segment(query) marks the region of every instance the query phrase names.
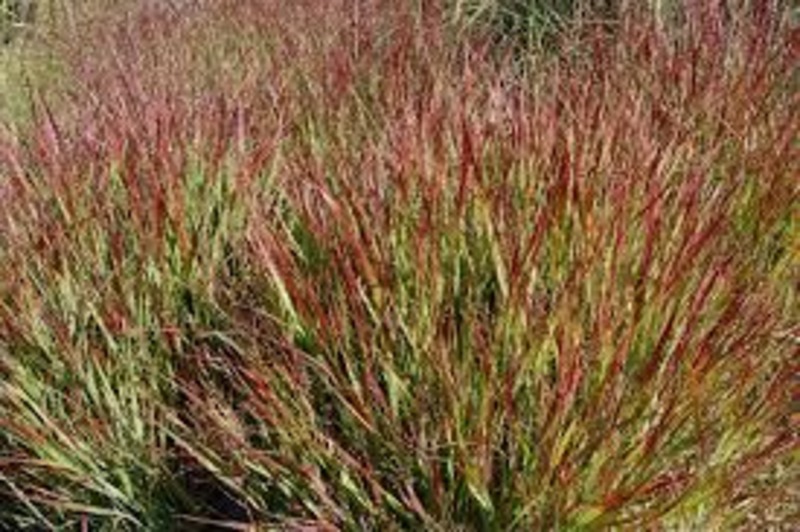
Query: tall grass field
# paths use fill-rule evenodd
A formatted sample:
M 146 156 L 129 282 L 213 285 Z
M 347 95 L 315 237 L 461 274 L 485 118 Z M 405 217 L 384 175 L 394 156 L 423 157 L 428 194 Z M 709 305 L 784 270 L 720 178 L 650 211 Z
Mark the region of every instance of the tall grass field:
M 800 9 L 778 0 L 163 0 L 40 0 L 31 14 L 3 0 L 0 50 L 0 531 L 82 531 L 790 531 L 800 525 Z

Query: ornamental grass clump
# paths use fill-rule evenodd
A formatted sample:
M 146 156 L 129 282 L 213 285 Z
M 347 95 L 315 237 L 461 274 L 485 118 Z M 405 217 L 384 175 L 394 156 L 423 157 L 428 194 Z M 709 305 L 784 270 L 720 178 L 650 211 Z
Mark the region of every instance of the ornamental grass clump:
M 103 111 L 120 113 L 92 121 L 92 130 L 64 132 L 48 121 L 30 148 L 6 146 L 9 173 L 5 174 L 3 224 L 0 234 L 4 271 L 0 309 L 0 351 L 3 382 L 0 391 L 4 491 L 24 503 L 20 510 L 35 509 L 36 521 L 68 523 L 76 514 L 103 515 L 118 525 L 158 527 L 156 519 L 181 492 L 172 486 L 178 480 L 167 468 L 171 457 L 163 421 L 176 393 L 173 380 L 186 339 L 208 335 L 219 314 L 211 299 L 217 270 L 242 224 L 241 195 L 247 190 L 247 163 L 255 154 L 238 151 L 235 127 L 226 127 L 237 115 L 222 99 L 190 112 L 174 101 L 149 99 L 147 114 L 138 118 L 104 104 Z
M 209 413 L 194 423 L 236 433 L 235 446 L 217 435 L 192 449 L 240 482 L 236 489 L 252 507 L 287 518 L 304 513 L 319 522 L 358 528 L 382 523 L 445 529 L 461 526 L 483 529 L 671 525 L 730 526 L 744 518 L 758 499 L 745 491 L 748 475 L 797 444 L 788 416 L 794 325 L 782 288 L 797 268 L 791 255 L 793 211 L 797 197 L 796 107 L 774 104 L 790 97 L 792 50 L 779 47 L 781 31 L 756 14 L 726 35 L 707 17 L 674 42 L 644 21 L 632 20 L 616 41 L 598 36 L 582 57 L 557 60 L 522 80 L 473 49 L 452 56 L 434 32 L 420 42 L 414 33 L 393 33 L 394 42 L 364 67 L 352 47 L 339 47 L 298 125 L 287 141 L 276 189 L 259 205 L 248 233 L 247 263 L 254 265 L 245 293 L 261 295 L 237 320 L 243 320 L 236 401 L 202 383 L 194 411 Z M 754 219 L 775 223 L 765 232 L 748 224 Z
M 167 12 L 134 9 L 116 22 L 125 32 L 87 31 L 109 50 L 105 57 L 68 56 L 79 84 L 56 109 L 37 99 L 36 122 L 2 144 L 0 243 L 0 524 L 59 527 L 77 523 L 104 529 L 224 528 L 502 530 L 683 528 L 725 529 L 791 519 L 791 453 L 797 449 L 796 417 L 792 417 L 798 334 L 798 105 L 795 76 L 797 31 L 780 12 L 749 6 L 723 22 L 722 10 L 699 11 L 680 28 L 667 28 L 649 12 L 620 11 L 618 28 L 581 31 L 567 53 L 497 54 L 490 40 L 451 33 L 446 5 L 367 1 L 195 3 Z
M 127 44 L 139 47 L 143 60 L 136 66 L 121 59 L 131 51 L 118 42 L 108 48 L 111 57 L 107 63 L 73 56 L 81 85 L 58 98 L 68 103 L 54 110 L 36 99 L 35 120 L 23 137 L 2 139 L 0 257 L 3 268 L 0 296 L 0 524 L 62 526 L 90 518 L 116 529 L 163 529 L 175 526 L 180 512 L 202 514 L 206 495 L 186 492 L 188 481 L 165 422 L 171 408 L 177 407 L 175 376 L 180 369 L 185 344 L 215 335 L 223 316 L 212 297 L 219 268 L 242 229 L 245 197 L 254 190 L 256 173 L 266 178 L 271 135 L 264 126 L 258 138 L 248 138 L 243 97 L 211 90 L 189 92 L 180 81 L 184 75 L 180 64 L 148 62 L 146 43 Z M 147 70 L 163 66 L 161 79 Z

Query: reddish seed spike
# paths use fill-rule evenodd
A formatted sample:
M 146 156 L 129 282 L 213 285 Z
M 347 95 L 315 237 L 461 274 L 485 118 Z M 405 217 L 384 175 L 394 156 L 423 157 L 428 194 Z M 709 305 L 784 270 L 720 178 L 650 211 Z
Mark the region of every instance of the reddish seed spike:
M 673 333 L 678 311 L 677 305 L 672 310 L 666 323 L 662 329 L 655 347 L 649 357 L 648 363 L 639 375 L 638 380 L 643 383 L 647 383 L 651 381 L 654 376 L 661 365 L 664 357 L 667 351 L 667 344 L 670 340 Z
M 694 366 L 702 366 L 705 370 L 711 356 L 710 352 L 715 341 L 721 340 L 721 334 L 738 314 L 743 310 L 743 298 L 740 293 L 735 293 L 728 301 L 721 315 L 716 322 L 703 337 L 698 348 L 698 353 L 693 363 Z
M 670 370 L 674 372 L 686 354 L 693 329 L 692 325 L 696 322 L 712 290 L 717 283 L 724 269 L 725 265 L 715 265 L 706 274 L 695 296 L 692 301 L 686 320 L 686 324 L 682 335 L 673 351 L 673 355 L 670 360 Z
M 461 122 L 461 137 L 459 165 L 459 174 L 456 201 L 456 211 L 460 217 L 463 213 L 466 206 L 468 193 L 473 169 L 473 154 L 472 135 L 469 129 L 466 119 L 462 117 Z

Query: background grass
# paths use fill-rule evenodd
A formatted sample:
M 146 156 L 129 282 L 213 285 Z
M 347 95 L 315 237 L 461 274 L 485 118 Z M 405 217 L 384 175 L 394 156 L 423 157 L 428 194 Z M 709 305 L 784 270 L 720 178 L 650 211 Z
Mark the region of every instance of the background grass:
M 0 144 L 0 522 L 10 528 L 169 529 L 394 529 L 466 530 L 790 527 L 797 516 L 796 356 L 798 337 L 798 167 L 797 26 L 782 2 L 662 3 L 659 10 L 614 3 L 609 22 L 599 25 L 589 3 L 568 5 L 558 25 L 538 26 L 540 4 L 360 1 L 111 2 L 69 11 L 3 53 L 30 84 L 5 69 L 15 94 L 1 104 L 6 126 Z

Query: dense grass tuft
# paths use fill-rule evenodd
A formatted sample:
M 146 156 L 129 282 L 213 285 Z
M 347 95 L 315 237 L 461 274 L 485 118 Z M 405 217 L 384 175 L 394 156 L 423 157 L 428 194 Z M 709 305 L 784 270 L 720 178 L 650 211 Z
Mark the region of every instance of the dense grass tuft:
M 64 70 L 62 84 L 30 96 L 31 118 L 0 140 L 0 527 L 105 529 L 344 529 L 508 530 L 681 528 L 726 529 L 790 521 L 798 506 L 791 484 L 798 439 L 795 413 L 798 328 L 798 154 L 797 29 L 780 3 L 724 3 L 704 10 L 687 1 L 673 21 L 650 10 L 614 5 L 614 25 L 581 25 L 546 53 L 527 41 L 510 52 L 482 31 L 454 31 L 452 2 L 359 1 L 200 1 L 126 3 L 86 15 L 52 48 Z

